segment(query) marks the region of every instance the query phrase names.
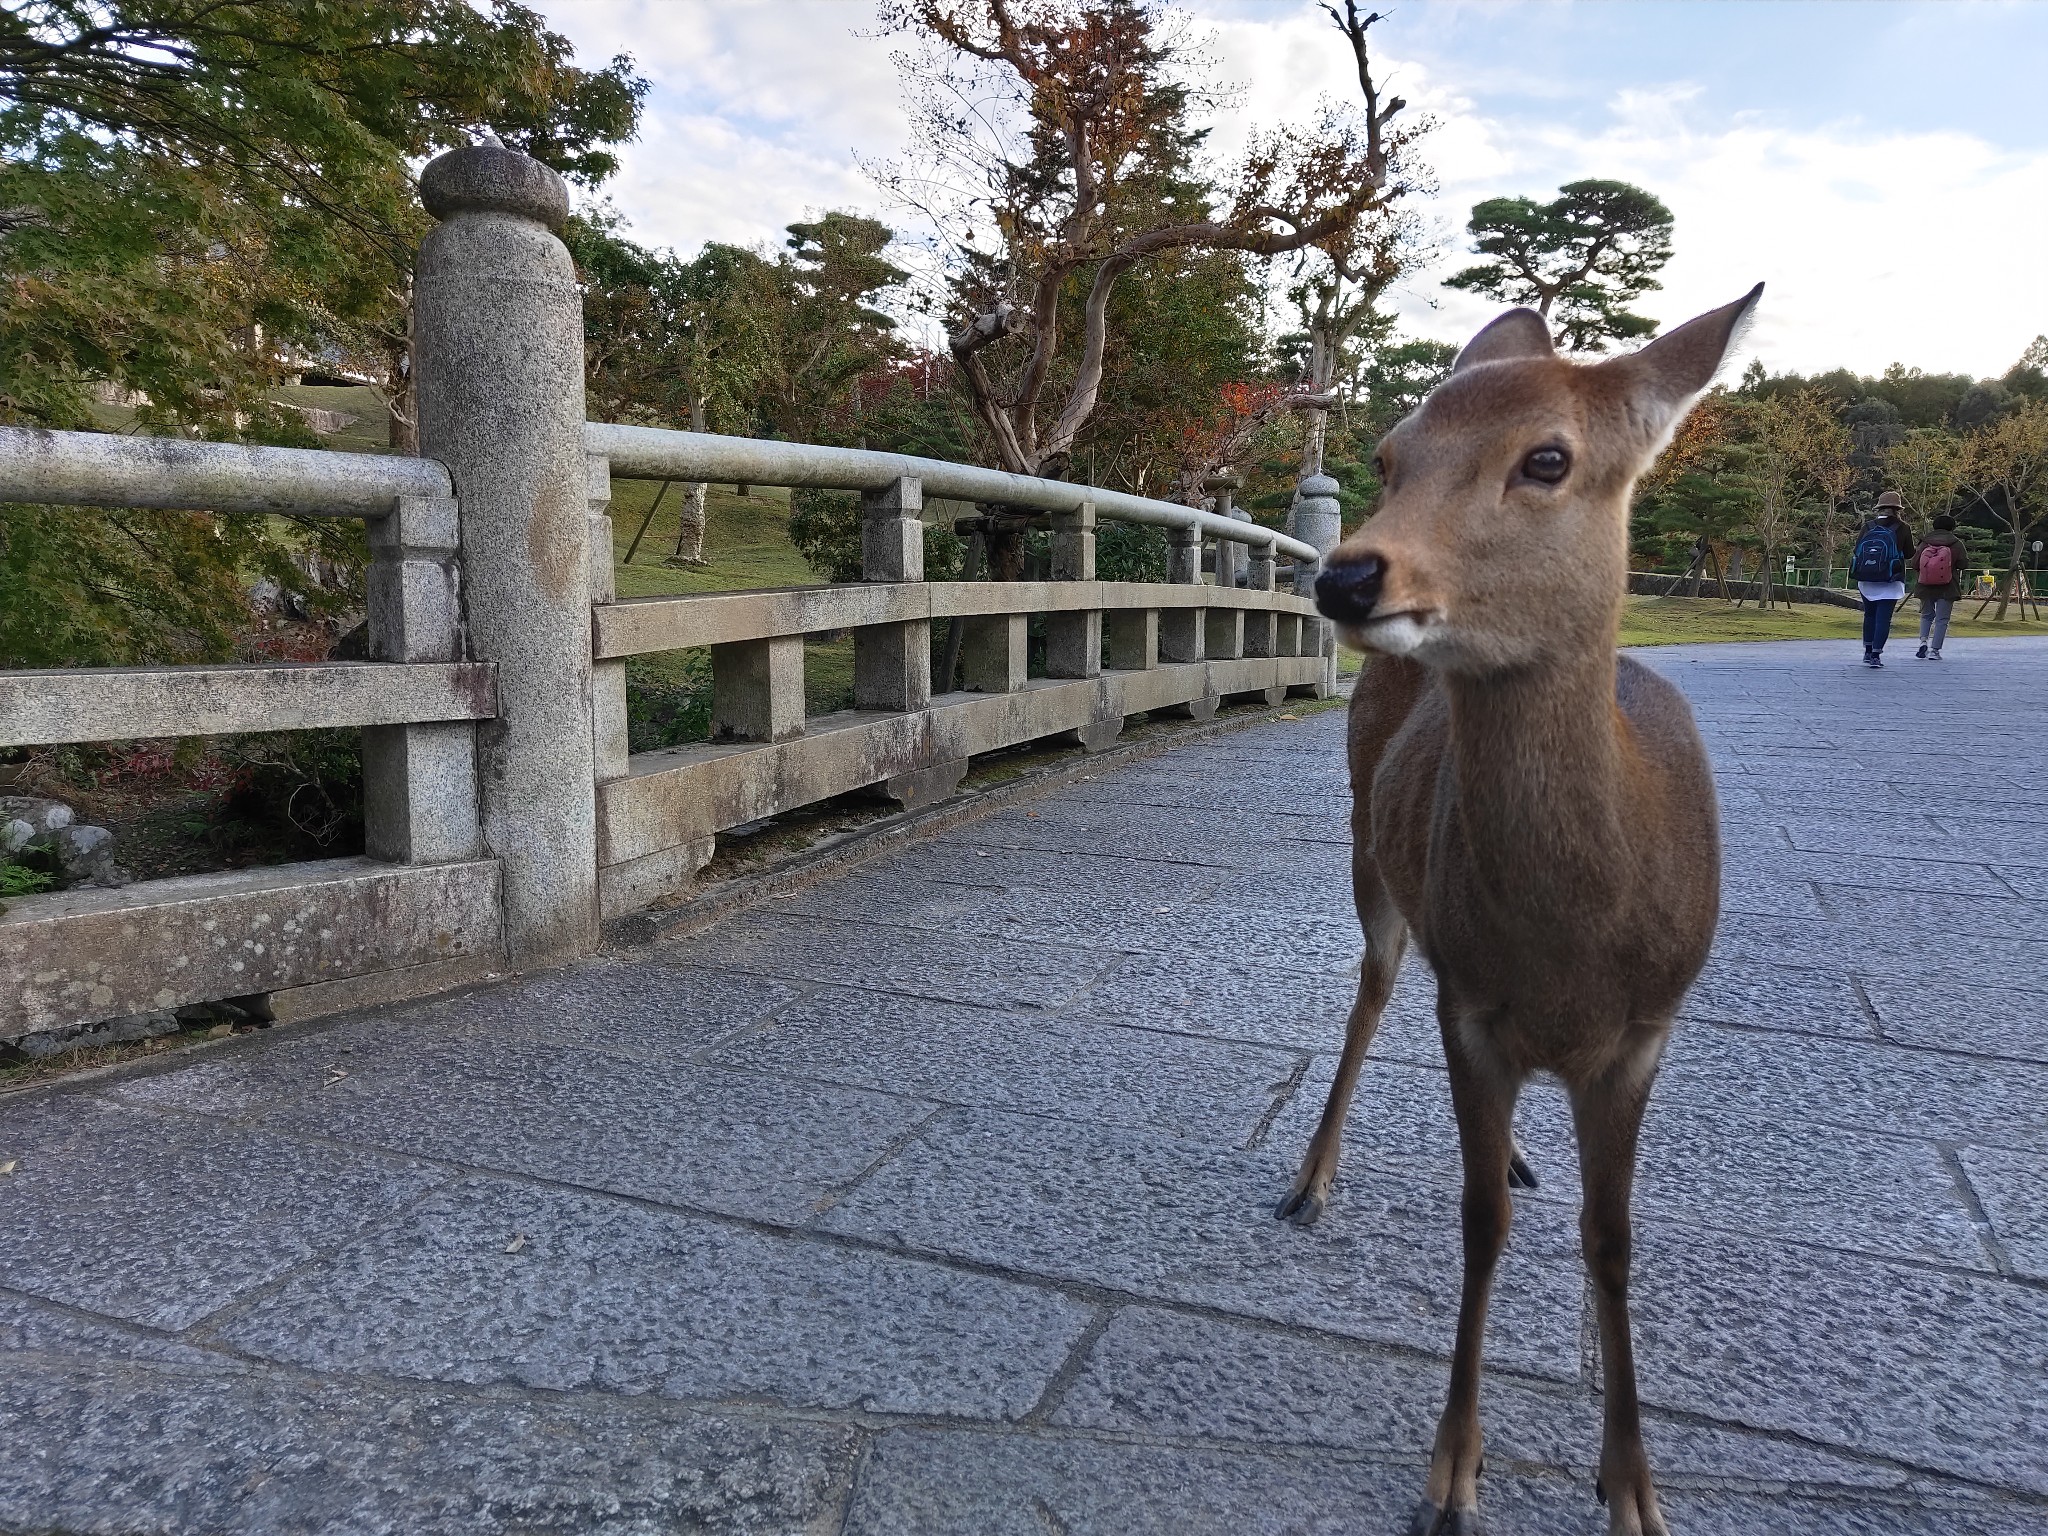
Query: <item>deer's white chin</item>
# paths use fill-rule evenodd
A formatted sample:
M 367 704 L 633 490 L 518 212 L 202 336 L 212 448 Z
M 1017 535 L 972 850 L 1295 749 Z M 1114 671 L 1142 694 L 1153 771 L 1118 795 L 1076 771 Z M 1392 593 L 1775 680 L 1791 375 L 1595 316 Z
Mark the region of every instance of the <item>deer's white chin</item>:
M 1417 652 L 1431 636 L 1432 626 L 1413 614 L 1401 613 L 1347 628 L 1340 634 L 1345 643 L 1356 649 L 1377 651 L 1395 656 L 1410 656 Z

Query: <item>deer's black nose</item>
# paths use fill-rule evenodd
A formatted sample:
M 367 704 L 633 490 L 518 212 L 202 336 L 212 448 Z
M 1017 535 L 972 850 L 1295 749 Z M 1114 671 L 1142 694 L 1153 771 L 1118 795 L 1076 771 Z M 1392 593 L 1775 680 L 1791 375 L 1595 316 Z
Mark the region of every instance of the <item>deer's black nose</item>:
M 1369 617 L 1381 594 L 1384 571 L 1379 558 L 1368 556 L 1362 559 L 1326 566 L 1316 579 L 1315 596 L 1318 610 L 1327 617 L 1340 623 L 1358 623 Z

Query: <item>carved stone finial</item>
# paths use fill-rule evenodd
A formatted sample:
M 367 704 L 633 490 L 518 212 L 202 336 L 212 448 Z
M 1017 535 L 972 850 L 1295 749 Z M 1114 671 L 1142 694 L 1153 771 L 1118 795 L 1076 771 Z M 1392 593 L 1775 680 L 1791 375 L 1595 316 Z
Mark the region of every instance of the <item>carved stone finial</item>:
M 567 186 L 556 172 L 521 152 L 498 145 L 483 144 L 448 151 L 428 164 L 420 175 L 422 203 L 435 218 L 445 221 L 460 213 L 482 211 L 506 213 L 530 219 L 559 234 L 565 228 L 569 210 Z

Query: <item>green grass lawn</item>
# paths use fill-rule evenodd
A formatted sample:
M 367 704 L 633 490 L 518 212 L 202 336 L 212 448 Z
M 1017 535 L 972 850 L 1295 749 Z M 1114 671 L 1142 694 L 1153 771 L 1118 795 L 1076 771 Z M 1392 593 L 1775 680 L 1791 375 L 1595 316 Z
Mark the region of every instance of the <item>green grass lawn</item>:
M 1820 605 L 1799 604 L 1760 610 L 1752 603 L 1739 608 L 1724 599 L 1630 596 L 1624 610 L 1620 640 L 1625 645 L 1791 639 L 1860 640 L 1862 618 L 1859 610 Z M 1993 622 L 1990 609 L 1981 620 L 1973 618 L 1977 600 L 1957 603 L 1948 633 L 1961 638 L 2048 634 L 2048 623 L 2019 619 L 2017 604 L 2010 608 L 2005 624 Z M 1894 621 L 1892 644 L 1917 642 L 1919 614 L 1916 601 L 1903 604 Z

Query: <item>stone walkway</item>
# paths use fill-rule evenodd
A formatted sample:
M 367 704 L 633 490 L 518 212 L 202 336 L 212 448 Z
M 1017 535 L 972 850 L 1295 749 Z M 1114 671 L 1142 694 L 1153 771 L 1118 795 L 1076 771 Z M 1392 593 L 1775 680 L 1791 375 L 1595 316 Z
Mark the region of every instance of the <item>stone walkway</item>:
M 45 1532 L 817 1532 L 938 1536 L 1395 1532 L 1413 1501 L 1443 1388 L 1458 1283 L 1455 1143 L 1423 975 L 1407 977 L 1364 1079 L 1336 1205 L 1312 1233 L 1270 1219 L 1318 1107 L 1354 979 L 1339 713 L 1197 743 L 959 830 L 670 947 L 436 1002 L 231 1042 L 186 1059 L 1 1101 L 0 1322 L 0 1529 Z M 1797 1531 L 2019 1536 L 2048 1526 L 2048 644 L 1956 642 L 1948 662 L 1863 671 L 1848 644 L 1673 648 L 1649 657 L 1691 694 L 1717 758 L 1728 844 L 1727 913 L 1653 1101 L 1638 1189 L 1637 1331 L 1650 1446 L 1680 1536 Z M 1519 1119 L 1545 1188 L 1521 1198 L 1490 1335 L 1486 1498 L 1497 1533 L 1602 1533 L 1590 1486 L 1599 1420 L 1576 1240 L 1574 1163 L 1558 1094 L 1536 1088 Z

